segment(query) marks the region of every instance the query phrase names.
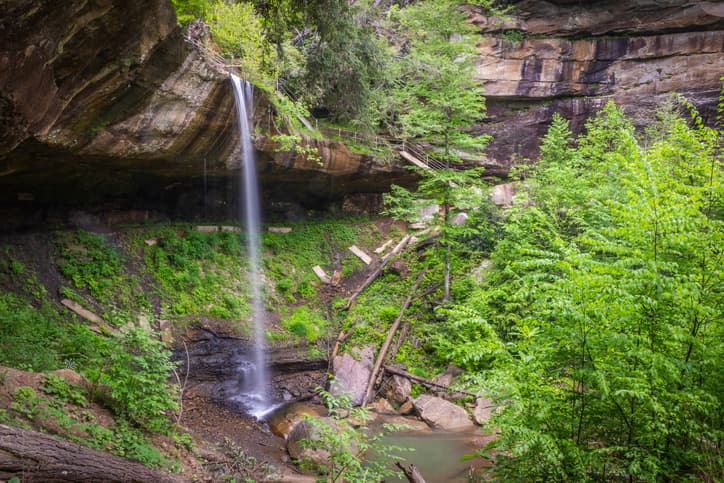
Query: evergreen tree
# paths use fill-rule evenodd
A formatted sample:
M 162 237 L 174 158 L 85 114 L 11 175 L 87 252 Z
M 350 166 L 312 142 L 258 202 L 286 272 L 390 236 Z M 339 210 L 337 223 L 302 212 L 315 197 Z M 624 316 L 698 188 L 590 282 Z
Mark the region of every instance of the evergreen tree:
M 444 262 L 444 300 L 449 299 L 451 253 L 455 230 L 449 223 L 452 206 L 466 196 L 464 188 L 474 188 L 479 184 L 480 170 L 470 170 L 464 174 L 453 169 L 466 153 L 480 153 L 488 141 L 487 136 L 477 136 L 468 132 L 472 125 L 483 118 L 485 113 L 485 102 L 480 85 L 474 78 L 475 44 L 463 12 L 456 1 L 421 1 L 403 9 L 394 15 L 407 39 L 398 64 L 399 74 L 395 90 L 399 113 L 397 128 L 401 137 L 409 142 L 425 141 L 433 146 L 432 156 L 444 162 L 444 168 L 418 170 L 421 178 L 417 195 L 427 203 L 434 203 L 440 205 L 440 241 Z M 399 206 L 403 200 L 410 200 L 410 195 L 403 192 L 401 188 L 395 188 L 387 199 L 391 204 Z

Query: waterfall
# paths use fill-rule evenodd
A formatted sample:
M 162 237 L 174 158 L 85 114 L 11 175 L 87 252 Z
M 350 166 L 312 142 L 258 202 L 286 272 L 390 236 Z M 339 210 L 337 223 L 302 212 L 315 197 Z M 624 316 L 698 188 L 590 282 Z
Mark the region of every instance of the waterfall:
M 251 84 L 231 74 L 239 123 L 242 160 L 241 178 L 240 202 L 244 207 L 244 216 L 247 238 L 247 246 L 249 261 L 249 281 L 252 298 L 254 332 L 253 351 L 251 365 L 242 370 L 242 393 L 238 400 L 245 406 L 249 413 L 259 418 L 270 409 L 267 387 L 268 381 L 264 352 L 265 342 L 265 321 L 262 296 L 260 257 L 260 208 L 254 149 L 251 136 L 253 104 L 253 88 Z

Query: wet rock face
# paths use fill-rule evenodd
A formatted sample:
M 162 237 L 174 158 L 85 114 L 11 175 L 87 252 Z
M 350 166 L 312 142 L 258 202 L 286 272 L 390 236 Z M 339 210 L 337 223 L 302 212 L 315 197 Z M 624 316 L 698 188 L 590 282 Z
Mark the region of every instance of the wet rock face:
M 717 2 L 689 2 L 682 0 L 661 0 L 576 2 L 524 0 L 518 3 L 512 19 L 501 23 L 492 21 L 473 11 L 471 18 L 483 35 L 479 43 L 477 77 L 484 85 L 488 106 L 488 118 L 479 128 L 480 132 L 494 135 L 487 154 L 499 164 L 507 165 L 525 158 L 536 159 L 539 138 L 546 130 L 553 113 L 558 112 L 572 121 L 573 130 L 581 131 L 584 120 L 610 99 L 615 100 L 639 126 L 645 125 L 656 106 L 671 92 L 679 92 L 694 102 L 706 119 L 714 119 L 720 83 L 719 77 L 724 70 L 724 4 Z M 520 40 L 504 32 L 519 31 Z
M 0 141 L 0 154 L 6 153 L 33 135 L 50 144 L 76 147 L 87 142 L 93 123 L 112 122 L 114 116 L 120 116 L 135 103 L 142 103 L 157 87 L 159 78 L 179 64 L 182 57 L 172 55 L 172 44 L 177 44 L 179 34 L 170 2 L 155 0 L 144 2 L 125 2 L 105 0 L 96 2 L 72 0 L 63 3 L 62 9 L 53 1 L 14 0 L 3 3 L 0 33 L 0 93 L 0 121 L 5 128 Z M 165 46 L 167 56 L 158 57 Z
M 174 358 L 180 363 L 179 374 L 182 379 L 188 377 L 189 385 L 218 403 L 244 411 L 239 398 L 245 387 L 245 377 L 250 377 L 252 354 L 253 349 L 248 340 L 217 333 L 205 328 L 196 327 L 189 330 L 184 337 L 186 346 L 175 351 Z M 306 399 L 316 394 L 316 388 L 325 385 L 327 361 L 310 359 L 307 355 L 308 348 L 291 346 L 267 351 L 266 356 L 271 376 L 269 384 L 269 393 L 275 404 L 294 399 Z

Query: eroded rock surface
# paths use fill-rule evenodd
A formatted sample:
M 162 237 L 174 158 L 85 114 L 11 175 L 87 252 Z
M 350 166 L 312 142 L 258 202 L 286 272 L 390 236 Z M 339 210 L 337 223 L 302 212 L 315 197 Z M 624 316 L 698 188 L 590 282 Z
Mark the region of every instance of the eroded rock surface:
M 487 424 L 490 420 L 496 407 L 494 403 L 491 399 L 487 398 L 477 398 L 475 406 L 472 412 L 472 416 L 474 421 L 479 425 L 483 425 Z
M 394 375 L 386 381 L 384 388 L 385 394 L 389 400 L 402 404 L 409 399 L 412 387 L 410 380 L 406 378 L 396 375 Z
M 374 346 L 370 345 L 361 348 L 354 348 L 349 352 L 335 357 L 332 364 L 332 373 L 334 377 L 330 386 L 330 392 L 336 396 L 346 396 L 350 398 L 353 405 L 360 405 L 362 401 L 372 369 L 374 360 Z
M 0 13 L 0 205 L 57 210 L 59 203 L 91 205 L 113 199 L 112 209 L 159 211 L 172 218 L 191 214 L 228 218 L 237 212 L 234 183 L 240 161 L 233 98 L 225 71 L 186 43 L 168 0 L 134 0 L 64 1 L 62 9 L 53 1 L 8 0 Z M 499 22 L 471 9 L 469 18 L 479 29 L 477 77 L 484 84 L 489 116 L 473 130 L 494 137 L 487 151 L 488 174 L 504 176 L 512 164 L 537 157 L 538 142 L 555 111 L 570 119 L 575 132 L 582 129 L 584 120 L 611 98 L 621 105 L 640 127 L 646 124 L 658 104 L 673 90 L 693 101 L 706 120 L 714 120 L 724 64 L 724 3 L 711 1 L 661 0 L 621 0 L 588 2 L 524 0 L 516 3 L 511 19 Z M 259 136 L 256 140 L 260 177 L 265 198 L 320 206 L 351 193 L 380 193 L 392 183 L 407 184 L 412 177 L 399 160 L 387 164 L 351 151 L 339 142 L 306 140 L 319 150 L 320 162 L 296 153 L 279 153 L 270 138 Z M 254 122 L 264 132 L 269 132 L 271 103 L 257 95 Z M 28 220 L 27 211 L 13 216 Z M 2 213 L 7 221 L 13 213 Z
M 471 429 L 474 425 L 470 419 L 465 409 L 441 398 L 433 396 L 427 394 L 423 394 L 414 399 L 414 407 L 422 419 L 432 427 L 451 431 L 467 429 Z
M 683 0 L 623 0 L 584 2 L 524 0 L 516 4 L 512 19 L 502 22 L 486 18 L 479 12 L 471 12 L 471 19 L 483 35 L 479 43 L 477 76 L 484 84 L 489 118 L 479 128 L 479 132 L 494 135 L 487 153 L 497 166 L 503 167 L 527 158 L 536 159 L 539 138 L 545 131 L 553 113 L 558 112 L 572 121 L 573 130 L 579 131 L 586 119 L 611 98 L 620 104 L 639 126 L 645 125 L 657 105 L 671 92 L 677 92 L 692 100 L 707 120 L 715 117 L 718 94 L 722 84 L 719 78 L 724 70 L 724 5 L 720 2 L 691 2 Z
M 224 68 L 185 42 L 169 0 L 102 0 L 95 2 L 68 0 L 61 8 L 53 1 L 11 0 L 3 3 L 0 21 L 0 203 L 28 206 L 67 203 L 88 203 L 111 199 L 148 207 L 173 198 L 173 206 L 160 208 L 173 216 L 176 210 L 188 213 L 198 205 L 224 219 L 236 211 L 233 183 L 229 188 L 223 179 L 236 179 L 241 160 L 234 102 L 228 75 Z M 256 139 L 260 177 L 266 198 L 312 202 L 341 197 L 346 193 L 384 191 L 391 182 L 409 180 L 412 176 L 398 164 L 380 163 L 370 156 L 354 153 L 338 142 L 307 140 L 319 150 L 319 162 L 295 153 L 276 153 L 277 146 L 264 136 Z M 265 96 L 256 93 L 254 123 L 267 133 L 272 108 Z

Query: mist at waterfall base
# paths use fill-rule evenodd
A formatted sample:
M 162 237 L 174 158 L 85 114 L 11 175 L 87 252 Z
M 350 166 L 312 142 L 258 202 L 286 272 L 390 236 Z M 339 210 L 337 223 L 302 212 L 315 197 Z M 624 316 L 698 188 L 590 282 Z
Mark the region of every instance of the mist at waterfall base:
M 242 362 L 239 367 L 240 385 L 239 394 L 230 398 L 241 404 L 247 412 L 259 420 L 276 407 L 270 400 L 268 384 L 267 365 L 265 359 L 265 323 L 264 304 L 262 298 L 262 285 L 260 259 L 260 234 L 261 224 L 259 196 L 255 157 L 251 134 L 253 107 L 253 87 L 250 83 L 232 74 L 231 77 L 238 117 L 241 149 L 240 199 L 240 206 L 243 206 L 243 217 L 246 234 L 249 263 L 249 284 L 252 296 L 253 342 L 251 360 Z

